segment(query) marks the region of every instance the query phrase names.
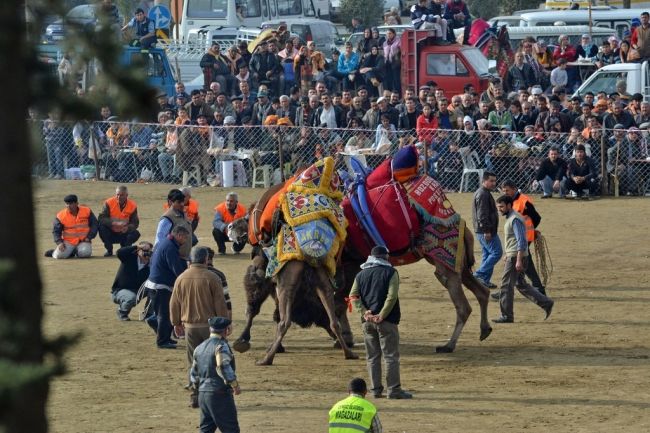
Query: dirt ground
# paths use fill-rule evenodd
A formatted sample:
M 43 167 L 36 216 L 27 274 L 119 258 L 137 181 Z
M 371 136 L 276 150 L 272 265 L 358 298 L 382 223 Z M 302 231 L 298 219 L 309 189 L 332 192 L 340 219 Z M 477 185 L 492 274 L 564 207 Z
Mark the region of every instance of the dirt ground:
M 375 400 L 385 432 L 650 432 L 650 267 L 647 211 L 649 200 L 620 198 L 583 202 L 538 199 L 535 204 L 543 217 L 541 228 L 547 238 L 555 270 L 547 291 L 557 301 L 552 316 L 545 322 L 541 310 L 517 294 L 514 324 L 496 325 L 489 339 L 479 343 L 478 302 L 469 298 L 474 309 L 454 354 L 435 355 L 434 348 L 449 337 L 455 318 L 453 305 L 425 262 L 400 268 L 402 317 L 401 327 L 402 384 L 416 396 L 412 401 Z M 53 382 L 49 410 L 52 432 L 190 432 L 198 429 L 199 412 L 187 406 L 185 347 L 182 340 L 178 350 L 157 350 L 151 330 L 139 321 L 118 322 L 109 294 L 118 262 L 116 258 L 102 258 L 104 250 L 98 240 L 91 259 L 58 261 L 42 258 L 40 263 L 45 289 L 45 329 L 48 335 L 83 332 L 82 341 L 67 354 L 69 373 Z M 288 352 L 277 356 L 272 367 L 254 366 L 273 336 L 272 305 L 268 303 L 254 326 L 251 352 L 236 356 L 242 394 L 236 399 L 242 432 L 327 432 L 327 413 L 332 404 L 346 395 L 346 384 L 352 376 L 367 377 L 358 317 L 350 317 L 361 360 L 345 361 L 322 330 L 291 327 L 284 342 Z M 75 193 L 97 213 L 102 200 L 112 195 L 116 184 L 75 181 L 51 181 L 38 183 L 35 194 L 39 255 L 52 245 L 51 222 L 66 193 Z M 168 185 L 132 185 L 130 191 L 140 210 L 142 239 L 152 239 Z M 245 305 L 241 279 L 248 263 L 247 254 L 221 256 L 215 264 L 227 274 L 233 298 L 236 335 L 242 329 Z M 201 206 L 200 243 L 214 246 L 211 231 L 212 208 L 226 196 L 223 189 L 201 188 L 194 191 Z M 449 196 L 456 210 L 471 221 L 471 194 Z M 250 203 L 262 190 L 239 189 L 241 202 Z M 497 303 L 490 303 L 489 318 L 499 315 Z M 499 264 L 494 280 L 498 280 L 502 269 Z

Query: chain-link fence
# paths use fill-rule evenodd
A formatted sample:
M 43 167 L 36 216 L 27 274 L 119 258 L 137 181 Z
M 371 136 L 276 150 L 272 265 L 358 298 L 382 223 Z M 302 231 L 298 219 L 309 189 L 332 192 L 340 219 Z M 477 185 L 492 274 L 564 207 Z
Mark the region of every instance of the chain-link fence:
M 650 158 L 647 131 L 608 130 L 566 134 L 529 131 L 519 134 L 510 131 L 454 130 L 402 130 L 386 129 L 380 124 L 376 130 L 297 127 L 282 125 L 256 126 L 197 126 L 168 124 L 164 125 L 127 122 L 80 122 L 76 124 L 47 120 L 31 122 L 37 149 L 33 175 L 58 179 L 97 179 L 125 183 L 143 181 L 219 186 L 267 186 L 278 182 L 326 155 L 334 157 L 339 168 L 349 168 L 349 158 L 356 157 L 369 167 L 374 168 L 404 145 L 417 144 L 421 151 L 421 170 L 436 178 L 450 192 L 475 190 L 483 173 L 488 170 L 496 174 L 498 181 L 512 180 L 525 192 L 564 195 L 592 194 L 643 195 L 650 192 Z M 428 143 L 425 157 L 422 143 Z

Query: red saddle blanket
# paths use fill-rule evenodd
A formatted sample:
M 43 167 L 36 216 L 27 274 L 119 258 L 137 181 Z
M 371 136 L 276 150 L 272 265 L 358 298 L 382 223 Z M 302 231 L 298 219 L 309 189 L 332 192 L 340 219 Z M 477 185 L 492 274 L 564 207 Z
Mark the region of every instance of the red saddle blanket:
M 387 247 L 391 253 L 398 253 L 408 250 L 420 233 L 420 225 L 417 214 L 409 204 L 406 191 L 399 183 L 390 182 L 367 191 L 368 207 L 372 218 Z M 364 256 L 368 256 L 374 245 L 363 229 L 352 208 L 349 198 L 345 197 L 342 203 L 345 216 L 348 221 L 348 236 L 355 250 Z

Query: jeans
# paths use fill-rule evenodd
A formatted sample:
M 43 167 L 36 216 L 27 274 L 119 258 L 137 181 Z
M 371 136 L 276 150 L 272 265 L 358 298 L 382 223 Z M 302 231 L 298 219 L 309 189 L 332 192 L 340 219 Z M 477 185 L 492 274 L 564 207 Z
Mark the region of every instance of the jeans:
M 118 305 L 121 312 L 128 314 L 132 308 L 136 305 L 136 293 L 130 290 L 126 289 L 119 289 L 111 294 L 113 302 Z
M 550 196 L 554 193 L 553 188 L 554 180 L 549 177 L 551 176 L 546 176 L 541 182 L 544 196 Z M 566 194 L 566 178 L 563 178 L 560 182 L 560 197 L 564 197 Z
M 170 309 L 169 305 L 172 291 L 164 289 L 153 290 L 150 290 L 150 296 L 152 304 L 157 320 L 157 327 L 156 331 L 157 335 L 156 342 L 158 346 L 171 342 L 172 325 L 170 319 Z
M 47 140 L 46 143 L 48 166 L 49 175 L 53 176 L 55 175 L 64 176 L 64 157 L 61 143 L 50 140 Z
M 179 168 L 175 164 L 174 159 L 174 155 L 167 153 L 159 153 L 157 157 L 159 166 L 162 176 L 166 181 L 173 177 L 180 177 L 180 172 Z
M 478 239 L 482 248 L 482 256 L 481 263 L 474 275 L 486 282 L 486 283 L 490 283 L 495 265 L 500 259 L 503 253 L 501 243 L 498 234 L 493 234 L 491 240 L 487 241 L 483 233 L 475 233 Z

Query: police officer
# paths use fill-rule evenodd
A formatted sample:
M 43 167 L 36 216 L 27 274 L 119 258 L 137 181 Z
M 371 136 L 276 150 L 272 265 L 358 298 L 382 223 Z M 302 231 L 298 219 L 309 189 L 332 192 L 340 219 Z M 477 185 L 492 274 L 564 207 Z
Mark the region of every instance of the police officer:
M 401 315 L 398 297 L 399 283 L 399 277 L 397 272 L 388 260 L 389 254 L 385 246 L 375 246 L 371 251 L 371 255 L 361 267 L 361 271 L 355 278 L 349 297 L 358 312 L 362 314 L 362 319 L 364 339 L 367 355 L 367 366 L 371 381 L 374 398 L 381 398 L 384 388 L 382 384 L 382 369 L 381 360 L 383 356 L 386 372 L 386 383 L 388 391 L 388 399 L 412 399 L 412 394 L 403 390 L 401 386 L 399 366 L 399 337 L 398 326 Z
M 199 394 L 198 401 L 201 412 L 200 421 L 200 432 L 205 433 L 214 433 L 217 428 L 223 433 L 239 433 L 240 431 L 233 394 L 238 396 L 241 392 L 237 379 L 234 355 L 226 339 L 231 331 L 231 320 L 224 317 L 213 317 L 208 320 L 210 328 L 210 337 L 198 346 L 194 351 L 191 378 L 192 382 L 198 389 Z
M 329 433 L 350 433 L 362 431 L 372 433 L 381 433 L 383 430 L 377 414 L 377 409 L 372 403 L 365 399 L 367 392 L 367 386 L 365 381 L 360 378 L 355 378 L 350 381 L 348 388 L 349 396 L 335 404 L 329 412 Z

